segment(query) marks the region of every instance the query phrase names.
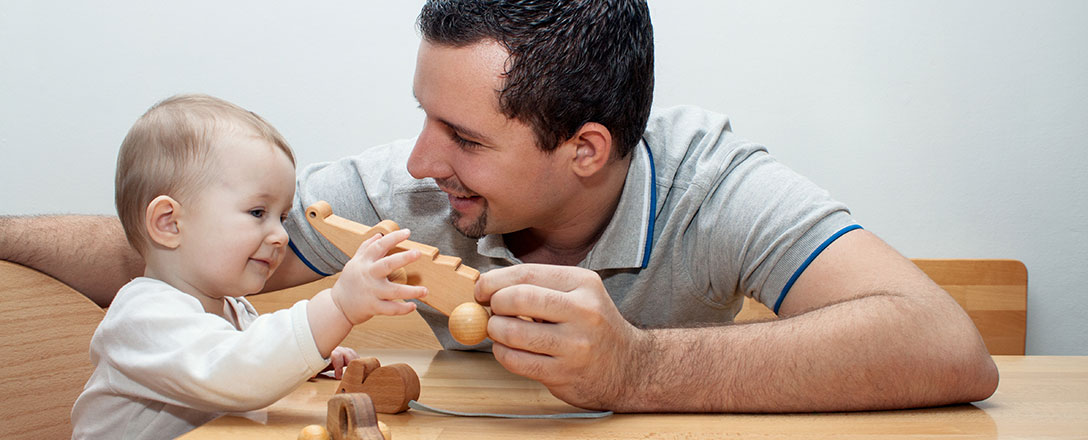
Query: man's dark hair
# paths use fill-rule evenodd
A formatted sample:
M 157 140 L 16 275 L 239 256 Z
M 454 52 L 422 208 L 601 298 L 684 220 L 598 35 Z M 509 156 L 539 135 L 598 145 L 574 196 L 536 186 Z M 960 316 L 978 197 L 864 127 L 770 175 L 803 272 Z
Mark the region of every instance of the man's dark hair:
M 429 0 L 423 7 L 417 23 L 424 39 L 433 44 L 463 47 L 490 39 L 502 44 L 510 54 L 503 88 L 499 92 L 499 106 L 506 116 L 524 121 L 534 129 L 540 149 L 551 152 L 586 123 L 597 122 L 608 128 L 613 138 L 614 149 L 613 158 L 626 158 L 641 139 L 649 115 L 653 92 L 653 33 L 647 5 L 643 0 Z

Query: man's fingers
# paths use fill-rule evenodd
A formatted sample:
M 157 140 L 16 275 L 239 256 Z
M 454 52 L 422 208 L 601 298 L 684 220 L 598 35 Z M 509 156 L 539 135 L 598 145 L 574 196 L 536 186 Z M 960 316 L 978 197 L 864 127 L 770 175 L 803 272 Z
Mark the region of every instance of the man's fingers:
M 523 316 L 553 323 L 570 321 L 578 316 L 577 296 L 567 292 L 554 290 L 526 284 L 522 284 L 503 288 L 491 296 L 490 303 L 492 314 L 507 316 Z
M 482 304 L 489 303 L 492 295 L 503 288 L 520 284 L 530 284 L 564 292 L 574 290 L 584 283 L 587 276 L 594 273 L 588 270 L 574 267 L 536 264 L 521 264 L 492 270 L 482 274 L 476 284 L 475 293 L 475 299 Z
M 564 344 L 566 340 L 561 333 L 560 324 L 529 322 L 517 318 L 505 316 L 493 316 L 488 323 L 488 336 L 495 342 L 516 349 L 533 353 L 554 356 L 562 356 L 565 351 Z
M 547 385 L 550 381 L 550 373 L 557 370 L 557 360 L 549 356 L 522 350 L 497 342 L 493 344 L 492 351 L 497 361 L 510 372 L 538 381 Z

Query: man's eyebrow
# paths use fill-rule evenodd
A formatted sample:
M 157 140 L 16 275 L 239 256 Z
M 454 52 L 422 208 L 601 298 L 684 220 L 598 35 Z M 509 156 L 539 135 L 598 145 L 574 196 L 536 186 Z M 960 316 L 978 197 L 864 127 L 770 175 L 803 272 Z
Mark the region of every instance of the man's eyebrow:
M 444 119 L 438 118 L 438 121 L 447 126 L 464 137 L 472 138 L 470 139 L 485 144 L 491 144 L 492 142 L 490 138 L 476 131 L 464 127 Z
M 448 127 L 452 130 L 482 143 L 491 144 L 492 142 L 490 138 L 476 131 L 457 124 L 442 118 L 435 118 L 441 123 Z M 423 109 L 422 105 L 420 102 L 413 89 L 412 97 L 417 103 L 418 108 Z

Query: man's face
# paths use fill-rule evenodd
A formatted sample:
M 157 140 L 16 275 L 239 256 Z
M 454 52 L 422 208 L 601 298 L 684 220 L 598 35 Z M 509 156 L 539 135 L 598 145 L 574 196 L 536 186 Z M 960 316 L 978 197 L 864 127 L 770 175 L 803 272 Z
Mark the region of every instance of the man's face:
M 408 170 L 415 179 L 433 178 L 441 189 L 448 194 L 451 208 L 450 221 L 461 233 L 471 237 L 480 237 L 487 234 L 513 232 L 528 228 L 547 227 L 571 188 L 569 174 L 561 155 L 548 154 L 538 149 L 532 129 L 520 120 L 510 119 L 500 112 L 497 92 L 503 84 L 502 75 L 508 54 L 499 44 L 487 41 L 460 48 L 433 44 L 423 41 L 419 49 L 413 88 L 415 96 L 426 115 L 425 122 L 408 162 Z

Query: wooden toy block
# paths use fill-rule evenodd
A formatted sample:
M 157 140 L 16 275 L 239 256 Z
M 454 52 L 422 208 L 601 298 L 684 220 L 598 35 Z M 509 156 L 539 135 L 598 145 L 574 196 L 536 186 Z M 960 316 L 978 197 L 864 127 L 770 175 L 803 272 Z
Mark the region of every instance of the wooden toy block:
M 373 357 L 361 358 L 350 361 L 348 365 L 345 369 L 337 393 L 355 392 L 355 388 L 362 385 L 368 375 L 381 366 L 379 361 Z
M 428 288 L 428 295 L 419 300 L 449 317 L 459 305 L 472 303 L 458 312 L 457 323 L 456 332 L 452 321 L 450 326 L 451 334 L 455 340 L 467 345 L 477 344 L 487 337 L 486 330 L 487 318 L 480 319 L 481 314 L 489 316 L 488 311 L 474 300 L 474 287 L 480 272 L 462 264 L 460 258 L 440 254 L 437 248 L 408 240 L 397 245 L 393 252 L 400 252 L 416 249 L 422 254 L 420 259 L 403 267 L 404 273 L 394 273 L 389 279 L 411 285 L 421 285 Z M 312 226 L 335 246 L 347 255 L 352 256 L 363 242 L 377 233 L 387 234 L 400 228 L 394 221 L 383 220 L 372 228 L 334 215 L 330 205 L 324 201 L 318 201 L 306 209 L 307 220 Z
M 382 367 L 376 358 L 354 359 L 347 367 L 337 392 L 346 394 L 357 393 L 365 393 L 369 395 L 377 412 L 385 414 L 396 414 L 407 410 L 409 401 L 418 399 L 420 394 L 420 382 L 417 374 L 409 365 L 400 363 Z
M 392 439 L 381 431 L 372 400 L 367 394 L 359 393 L 351 393 L 347 394 L 337 394 L 329 399 L 326 423 L 327 429 L 333 440 L 390 440 Z

